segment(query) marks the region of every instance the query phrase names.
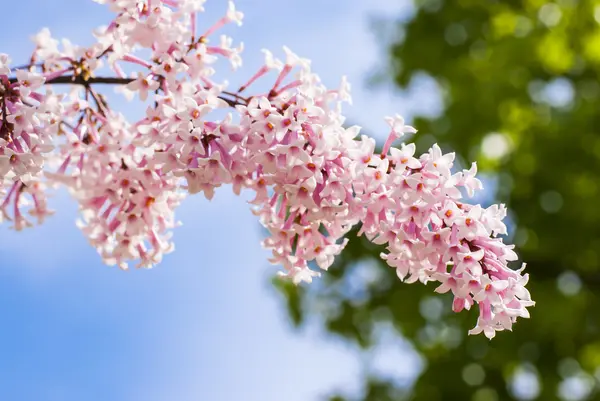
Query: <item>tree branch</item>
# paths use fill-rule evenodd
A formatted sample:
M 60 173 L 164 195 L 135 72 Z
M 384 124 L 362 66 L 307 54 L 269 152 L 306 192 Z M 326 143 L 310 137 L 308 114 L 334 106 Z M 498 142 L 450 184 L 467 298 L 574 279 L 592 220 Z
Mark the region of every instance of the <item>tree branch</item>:
M 82 76 L 74 75 L 68 75 L 66 76 L 62 76 L 46 81 L 45 84 L 65 84 L 82 85 L 88 87 L 95 84 L 120 85 L 125 85 L 135 80 L 135 78 L 104 77 L 90 77 L 86 80 Z M 238 99 L 247 100 L 238 95 L 231 94 L 236 99 L 231 99 L 221 96 L 217 96 L 231 107 L 246 104 L 239 101 Z M 18 82 L 17 77 L 9 78 L 9 82 L 12 83 Z M 229 95 L 230 93 L 225 93 Z
M 86 80 L 81 76 L 67 75 L 69 76 L 62 76 L 46 81 L 45 84 L 75 84 L 82 85 L 86 86 L 96 84 L 106 84 L 121 85 L 125 85 L 135 80 L 134 78 L 103 77 L 91 77 Z M 11 84 L 17 82 L 17 78 L 13 78 L 8 79 Z

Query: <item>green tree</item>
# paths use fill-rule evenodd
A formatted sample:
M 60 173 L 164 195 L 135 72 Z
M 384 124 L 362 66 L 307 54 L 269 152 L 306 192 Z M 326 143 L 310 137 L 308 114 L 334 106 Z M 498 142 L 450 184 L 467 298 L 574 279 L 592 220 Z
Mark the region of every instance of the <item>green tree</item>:
M 379 259 L 379 249 L 359 239 L 353 240 L 330 272 L 323 277 L 324 284 L 302 289 L 278 282 L 295 323 L 301 324 L 309 313 L 322 315 L 325 329 L 367 349 L 376 343 L 376 328 L 386 322 L 409 341 L 424 359 L 424 366 L 415 383 L 405 389 L 383 378 L 365 377 L 363 400 L 510 400 L 527 398 L 527 394 L 510 390 L 515 377 L 538 376 L 540 400 L 556 400 L 577 381 L 587 398 L 598 397 L 593 377 L 600 364 L 600 150 L 600 1 L 594 0 L 445 0 L 417 2 L 414 16 L 390 38 L 388 74 L 401 89 L 418 74 L 427 73 L 440 85 L 445 108 L 439 117 L 417 118 L 413 124 L 419 129 L 416 139 L 420 151 L 425 151 L 434 138 L 446 150 L 454 149 L 463 163 L 478 159 L 480 170 L 494 178 L 497 190 L 491 195 L 507 205 L 512 213 L 511 236 L 523 260 L 527 262 L 532 296 L 537 302 L 529 320 L 519 320 L 513 332 L 502 332 L 491 343 L 482 336 L 468 337 L 465 332 L 475 324 L 476 312 L 452 314 L 448 297 L 433 295 L 433 286 L 400 284 L 393 270 L 378 262 L 377 278 L 358 291 L 351 286 L 352 276 L 366 262 Z M 444 302 L 442 314 L 431 296 Z M 516 387 L 533 389 L 531 384 Z M 332 399 L 345 400 L 343 394 Z

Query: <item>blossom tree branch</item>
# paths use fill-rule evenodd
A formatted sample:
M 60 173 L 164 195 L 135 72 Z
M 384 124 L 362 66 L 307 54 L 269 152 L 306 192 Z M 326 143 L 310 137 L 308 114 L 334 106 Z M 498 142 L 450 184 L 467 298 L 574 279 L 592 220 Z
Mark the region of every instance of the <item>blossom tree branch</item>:
M 85 87 L 89 87 L 97 84 L 104 85 L 128 85 L 136 80 L 133 78 L 107 77 L 94 77 L 84 78 L 83 76 L 71 75 L 59 76 L 46 81 L 45 84 L 64 84 L 81 85 Z M 219 98 L 228 103 L 229 106 L 234 107 L 241 104 L 240 100 L 244 100 L 247 104 L 247 99 L 231 92 L 223 91 L 222 93 L 231 97 L 219 96 Z M 19 82 L 18 81 L 17 77 L 13 77 L 8 79 L 11 84 Z
M 454 153 L 444 154 L 436 144 L 424 155 L 415 156 L 415 144 L 393 145 L 406 135 L 417 132 L 398 115 L 386 118 L 390 131 L 380 153 L 375 153 L 375 140 L 360 133 L 360 127 L 346 127 L 341 104 L 350 101 L 349 84 L 343 79 L 339 88 L 326 88 L 311 70 L 309 61 L 284 48 L 286 58 L 281 61 L 265 50 L 265 63 L 236 92 L 226 91 L 226 85 L 213 80 L 220 59 L 228 60 L 234 68 L 240 67 L 242 46 L 232 47 L 232 39 L 222 35 L 218 43 L 211 43 L 216 33 L 227 23 L 241 24 L 243 16 L 230 1 L 226 15 L 198 35 L 196 15 L 203 10 L 204 0 L 95 0 L 109 5 L 116 17 L 96 34 L 97 42 L 89 47 L 61 47 L 46 29 L 35 36 L 35 49 L 28 65 L 11 69 L 9 56 L 0 54 L 0 220 L 10 221 L 17 231 L 33 225 L 25 215 L 29 214 L 40 223 L 53 213 L 47 207 L 48 184 L 66 186 L 79 204 L 81 219 L 76 223 L 107 264 L 127 269 L 131 261 L 149 269 L 174 249 L 171 234 L 176 225 L 175 210 L 185 196 L 200 193 L 211 200 L 216 188 L 229 184 L 237 195 L 243 190 L 253 193 L 252 211 L 270 233 L 262 244 L 272 252 L 271 262 L 284 268 L 281 274 L 297 283 L 318 277 L 315 267 L 326 271 L 348 242 L 346 235 L 356 224 L 361 226 L 359 234 L 387 248 L 381 256 L 403 281 L 438 282 L 435 292 L 452 292 L 454 312 L 479 306 L 478 325 L 469 333 L 494 337 L 497 331 L 510 330 L 518 317 L 529 317 L 528 307 L 535 305 L 525 287 L 529 276 L 508 266 L 518 259 L 513 246 L 503 243 L 505 205 L 479 206 L 463 199 L 482 188 L 475 162 L 469 169 L 453 171 Z M 95 85 L 116 85 L 127 98 L 150 102 L 142 118 L 130 122 L 96 91 Z M 269 90 L 248 95 L 242 95 L 269 72 L 277 74 Z M 68 93 L 54 93 L 55 84 L 72 84 Z M 114 72 L 114 77 L 96 76 L 104 65 Z M 214 111 L 228 109 L 227 117 L 216 119 Z M 125 75 L 124 64 L 136 70 L 135 77 Z M 142 48 L 147 59 L 135 54 Z
M 126 85 L 134 81 L 135 81 L 135 78 L 104 77 L 90 77 L 86 79 L 82 76 L 72 75 L 67 75 L 65 76 L 59 76 L 46 81 L 45 84 L 65 84 L 82 85 L 84 86 L 101 84 L 110 85 Z M 14 77 L 9 79 L 10 84 L 18 82 L 18 78 Z
M 84 77 L 75 75 L 67 75 L 54 78 L 45 82 L 45 84 L 50 85 L 68 84 L 73 85 L 81 85 L 87 87 L 98 84 L 103 85 L 126 85 L 136 80 L 133 78 L 103 77 L 92 77 L 85 79 Z M 234 93 L 223 91 L 223 94 L 231 96 L 233 99 L 223 96 L 219 96 L 220 99 L 226 102 L 229 106 L 234 107 L 242 104 L 238 99 L 246 100 L 246 99 Z M 10 84 L 18 82 L 17 78 L 9 78 Z

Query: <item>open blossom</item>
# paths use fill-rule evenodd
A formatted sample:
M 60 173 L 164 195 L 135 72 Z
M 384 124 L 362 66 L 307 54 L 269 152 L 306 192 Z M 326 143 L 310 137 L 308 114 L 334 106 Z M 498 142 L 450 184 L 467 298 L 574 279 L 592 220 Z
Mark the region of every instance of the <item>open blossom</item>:
M 141 100 L 144 101 L 148 98 L 148 93 L 154 91 L 159 88 L 159 83 L 155 80 L 148 76 L 145 76 L 142 72 L 138 72 L 138 78 L 127 85 L 127 89 L 131 91 L 137 91 L 139 94 Z
M 33 225 L 27 217 L 42 221 L 53 213 L 47 206 L 46 193 L 49 186 L 66 185 L 82 212 L 77 224 L 106 263 L 125 269 L 134 261 L 141 267 L 152 267 L 174 248 L 171 231 L 176 227 L 175 210 L 186 195 L 200 193 L 211 200 L 217 188 L 230 184 L 236 195 L 244 189 L 254 192 L 251 209 L 269 233 L 262 244 L 272 252 L 271 262 L 284 268 L 281 274 L 297 283 L 311 280 L 333 264 L 348 242 L 346 234 L 359 223 L 360 235 L 385 248 L 380 257 L 406 282 L 437 282 L 435 292 L 452 294 L 455 313 L 478 305 L 479 319 L 471 334 L 483 333 L 491 339 L 498 330 L 510 330 L 518 317 L 530 317 L 527 308 L 534 304 L 526 288 L 528 275 L 507 266 L 518 259 L 512 245 L 505 245 L 499 235 L 506 234 L 504 205 L 485 208 L 462 201 L 464 191 L 470 196 L 482 188 L 474 162 L 469 170 L 453 171 L 454 153 L 445 153 L 436 145 L 419 157 L 414 144 L 395 144 L 403 135 L 416 132 L 401 116 L 387 117 L 390 133 L 379 153 L 374 139 L 360 133 L 360 127 L 345 127 L 341 103 L 350 102 L 350 86 L 344 77 L 339 89 L 328 89 L 311 69 L 310 62 L 285 47 L 282 61 L 266 50 L 264 64 L 235 93 L 214 79 L 219 59 L 228 59 L 233 67 L 240 67 L 242 46 L 219 32 L 227 23 L 241 24 L 243 16 L 230 1 L 225 15 L 209 27 L 197 27 L 197 13 L 204 11 L 204 0 L 95 0 L 110 7 L 116 17 L 95 34 L 97 42 L 86 48 L 63 41 L 61 47 L 46 29 L 36 35 L 33 57 L 44 69 L 11 70 L 8 56 L 0 54 L 0 221 L 9 221 L 16 230 Z M 134 122 L 109 107 L 107 100 L 94 89 L 94 83 L 119 83 L 122 93 L 150 101 L 145 114 Z M 271 72 L 277 74 L 268 92 L 247 95 L 254 82 Z M 67 82 L 81 86 L 65 95 L 55 95 L 50 85 Z M 115 77 L 97 77 L 104 61 Z M 133 68 L 135 79 L 126 76 Z

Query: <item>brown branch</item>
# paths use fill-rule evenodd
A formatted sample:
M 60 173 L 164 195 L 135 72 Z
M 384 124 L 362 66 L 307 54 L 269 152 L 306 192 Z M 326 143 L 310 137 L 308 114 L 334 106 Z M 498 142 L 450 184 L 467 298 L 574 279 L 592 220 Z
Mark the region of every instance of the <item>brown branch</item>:
M 246 102 L 249 102 L 249 98 L 245 97 L 242 96 L 236 93 L 226 91 L 222 91 L 223 94 L 233 97 L 237 99 L 242 100 Z
M 121 85 L 125 85 L 135 80 L 134 78 L 103 77 L 91 77 L 86 80 L 81 76 L 67 75 L 69 76 L 62 76 L 46 81 L 45 84 L 76 84 L 85 86 L 95 84 L 106 84 Z M 17 82 L 17 78 L 13 78 L 8 79 L 11 84 Z
M 102 100 L 99 96 L 92 88 L 89 84 L 85 86 L 86 90 L 86 93 L 89 93 L 92 97 L 98 109 L 102 116 L 107 117 L 106 109 L 108 109 L 107 105 Z
M 234 108 L 238 105 L 245 105 L 245 103 L 241 103 L 235 100 L 226 98 L 222 96 L 218 96 L 218 98 L 226 102 L 230 107 Z
M 135 80 L 135 78 L 104 77 L 90 77 L 86 80 L 82 76 L 74 75 L 68 75 L 66 76 L 62 76 L 46 81 L 45 84 L 67 84 L 82 85 L 88 87 L 95 84 L 120 85 L 125 85 Z M 245 101 L 247 104 L 247 98 L 228 93 L 225 94 L 235 96 L 235 99 L 231 99 L 221 96 L 217 96 L 222 100 L 226 102 L 230 107 L 246 104 L 236 100 L 238 99 Z M 18 81 L 17 78 L 9 78 L 9 83 L 14 83 Z

